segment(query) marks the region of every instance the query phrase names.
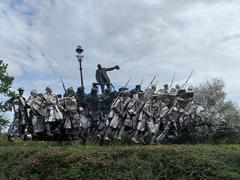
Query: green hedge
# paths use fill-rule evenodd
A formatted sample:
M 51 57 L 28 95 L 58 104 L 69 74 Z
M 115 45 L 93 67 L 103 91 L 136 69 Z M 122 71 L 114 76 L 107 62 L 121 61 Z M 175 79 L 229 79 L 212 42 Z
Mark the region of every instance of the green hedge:
M 39 145 L 37 147 L 30 143 L 24 145 L 0 146 L 0 179 L 122 179 L 210 179 L 240 179 L 240 145 L 170 145 L 148 146 L 123 146 L 101 147 L 92 145 L 82 146 L 76 144 L 60 146 L 50 146 L 46 144 Z

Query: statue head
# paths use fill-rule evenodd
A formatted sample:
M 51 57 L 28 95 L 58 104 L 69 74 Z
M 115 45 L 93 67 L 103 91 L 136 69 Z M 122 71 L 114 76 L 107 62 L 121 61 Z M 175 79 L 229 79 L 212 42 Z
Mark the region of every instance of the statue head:
M 152 84 L 151 89 L 155 92 L 157 87 L 156 86 L 155 84 Z
M 85 89 L 84 87 L 78 87 L 77 92 L 80 93 L 84 93 Z
M 51 94 L 52 92 L 51 88 L 50 87 L 46 87 L 45 90 L 47 93 L 47 94 Z
M 164 89 L 166 90 L 170 89 L 169 88 L 168 84 L 164 84 Z
M 126 90 L 122 91 L 122 94 L 121 92 L 122 97 L 126 97 L 124 98 L 129 97 L 130 93 L 127 88 Z
M 136 85 L 135 87 L 136 91 L 141 91 L 141 85 Z
M 190 85 L 188 88 L 188 92 L 193 92 L 194 90 L 193 86 Z
M 70 86 L 67 90 L 67 96 L 74 96 L 75 94 L 74 89 L 71 87 Z
M 36 98 L 38 95 L 38 91 L 35 89 L 30 92 L 30 93 L 33 98 Z
M 20 87 L 19 89 L 18 87 L 19 95 L 22 96 L 24 92 L 24 88 L 23 87 Z
M 179 84 L 176 84 L 175 89 L 179 90 L 180 88 Z
M 102 68 L 102 67 L 99 63 L 97 66 L 100 71 Z
M 93 88 L 92 86 L 91 93 L 92 94 L 96 95 L 98 92 L 98 88 L 94 86 Z

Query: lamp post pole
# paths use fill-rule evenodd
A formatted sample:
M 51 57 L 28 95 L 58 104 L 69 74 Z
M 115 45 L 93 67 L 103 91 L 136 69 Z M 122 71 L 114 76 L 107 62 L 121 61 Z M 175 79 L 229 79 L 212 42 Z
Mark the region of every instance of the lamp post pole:
M 80 75 L 81 83 L 81 87 L 84 87 L 83 78 L 82 66 L 82 62 L 84 55 L 82 54 L 84 50 L 83 50 L 81 46 L 78 46 L 76 49 L 77 55 L 76 56 L 78 60 L 80 68 Z

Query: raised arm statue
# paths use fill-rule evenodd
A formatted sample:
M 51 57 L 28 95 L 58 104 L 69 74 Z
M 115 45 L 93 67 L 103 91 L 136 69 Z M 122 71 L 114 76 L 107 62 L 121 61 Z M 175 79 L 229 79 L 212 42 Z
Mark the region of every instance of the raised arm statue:
M 108 89 L 111 89 L 111 83 L 110 79 L 107 74 L 107 71 L 119 70 L 121 68 L 117 65 L 113 67 L 107 68 L 102 67 L 99 63 L 97 67 L 98 69 L 96 71 L 96 81 L 100 84 L 102 92 L 103 94 L 105 85 L 106 85 Z

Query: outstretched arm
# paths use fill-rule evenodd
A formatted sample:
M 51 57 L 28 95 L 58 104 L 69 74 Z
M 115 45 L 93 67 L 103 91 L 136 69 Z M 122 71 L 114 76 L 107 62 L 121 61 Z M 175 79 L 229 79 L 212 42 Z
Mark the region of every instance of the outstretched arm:
M 121 69 L 120 68 L 120 67 L 116 65 L 116 66 L 108 68 L 104 68 L 106 72 L 107 71 L 112 71 L 116 69 L 117 70 Z

